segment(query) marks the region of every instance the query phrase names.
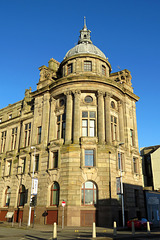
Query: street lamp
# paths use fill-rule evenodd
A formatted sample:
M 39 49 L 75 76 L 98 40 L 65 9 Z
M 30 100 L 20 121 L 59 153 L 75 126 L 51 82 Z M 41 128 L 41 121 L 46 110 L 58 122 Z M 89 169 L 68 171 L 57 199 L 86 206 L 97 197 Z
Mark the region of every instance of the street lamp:
M 120 143 L 119 144 L 119 153 L 120 167 L 120 179 L 121 189 L 121 193 L 122 207 L 122 215 L 123 227 L 125 227 L 125 222 L 124 207 L 124 201 L 123 188 L 122 173 L 122 160 L 120 152 L 120 146 L 124 145 L 124 143 L 122 142 Z
M 32 179 L 31 184 L 31 189 L 30 200 L 29 213 L 28 222 L 28 226 L 30 226 L 31 214 L 31 205 L 32 197 L 32 193 L 33 185 L 32 187 L 34 177 L 35 163 L 36 148 L 35 146 L 31 146 L 31 149 L 34 149 L 34 153 L 33 164 L 33 168 L 32 177 L 31 181 Z

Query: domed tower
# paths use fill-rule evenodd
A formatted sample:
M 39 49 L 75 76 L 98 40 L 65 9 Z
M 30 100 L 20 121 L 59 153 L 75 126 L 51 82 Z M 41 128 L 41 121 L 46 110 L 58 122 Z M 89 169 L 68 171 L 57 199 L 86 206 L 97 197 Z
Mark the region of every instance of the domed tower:
M 91 31 L 87 29 L 86 24 L 85 22 L 83 28 L 80 32 L 80 36 L 79 39 L 78 44 L 67 52 L 64 58 L 64 60 L 61 64 L 62 74 L 64 76 L 66 76 L 70 74 L 83 74 L 87 72 L 94 75 L 97 74 L 97 75 L 109 77 L 109 75 L 111 71 L 111 66 L 108 60 L 103 52 L 93 44 L 90 38 L 90 35 Z

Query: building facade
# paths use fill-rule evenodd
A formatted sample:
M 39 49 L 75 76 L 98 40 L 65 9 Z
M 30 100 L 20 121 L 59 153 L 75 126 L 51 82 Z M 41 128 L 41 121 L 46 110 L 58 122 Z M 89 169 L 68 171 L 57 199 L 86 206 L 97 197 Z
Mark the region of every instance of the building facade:
M 44 212 L 47 212 L 46 223 L 51 224 L 56 221 L 61 226 L 62 218 L 63 208 L 60 202 L 65 201 L 66 205 L 64 209 L 64 220 L 66 226 L 90 226 L 94 220 L 98 226 L 112 226 L 114 220 L 120 225 L 122 221 L 121 202 L 121 197 L 118 193 L 117 183 L 122 173 L 124 196 L 125 222 L 131 217 L 145 215 L 142 185 L 142 167 L 138 148 L 138 144 L 135 103 L 139 99 L 133 92 L 130 73 L 127 69 L 111 74 L 111 66 L 104 53 L 93 44 L 90 37 L 90 33 L 85 24 L 80 33 L 78 44 L 68 51 L 61 63 L 53 59 L 49 59 L 49 65 L 40 67 L 40 77 L 36 91 L 32 92 L 31 89 L 27 89 L 23 100 L 8 106 L 0 110 L 0 190 L 1 194 L 0 201 L 0 220 L 4 222 L 7 211 L 14 212 L 14 221 L 28 222 L 32 176 L 34 170 L 34 178 L 38 179 L 38 187 L 36 211 L 36 222 L 44 225 Z M 33 218 L 33 210 L 32 208 L 31 222 Z
M 147 218 L 151 221 L 153 222 L 153 226 L 158 227 L 159 227 L 160 223 L 160 174 L 160 163 L 159 165 L 160 159 L 160 145 L 155 145 L 157 146 L 152 146 L 141 148 L 141 151 L 140 151 L 142 159 L 142 166 L 144 181 L 144 189 L 146 205 L 147 214 Z

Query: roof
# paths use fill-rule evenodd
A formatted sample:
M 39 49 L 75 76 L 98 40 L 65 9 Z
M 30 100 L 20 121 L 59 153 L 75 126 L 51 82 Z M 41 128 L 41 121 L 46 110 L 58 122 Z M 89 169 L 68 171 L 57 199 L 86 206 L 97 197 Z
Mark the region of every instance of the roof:
M 86 24 L 85 22 L 83 28 L 80 32 L 80 36 L 79 39 L 78 44 L 67 52 L 64 58 L 65 59 L 78 54 L 91 54 L 96 55 L 105 59 L 106 59 L 106 57 L 104 53 L 97 47 L 94 45 L 93 44 L 90 38 L 90 35 L 91 31 L 87 29 Z

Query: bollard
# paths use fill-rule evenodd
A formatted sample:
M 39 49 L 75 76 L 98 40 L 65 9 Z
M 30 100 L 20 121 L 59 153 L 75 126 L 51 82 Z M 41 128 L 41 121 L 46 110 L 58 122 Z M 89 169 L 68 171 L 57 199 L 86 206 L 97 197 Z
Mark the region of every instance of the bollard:
M 14 225 L 14 217 L 13 215 L 12 224 L 12 228 Z
M 133 220 L 132 223 L 132 235 L 135 235 L 135 228 Z
M 20 217 L 19 226 L 20 228 L 21 226 L 21 219 Z
M 116 221 L 114 221 L 113 228 L 113 236 L 117 236 L 117 228 Z
M 93 227 L 92 238 L 96 238 L 96 226 L 94 221 L 93 223 Z
M 57 227 L 56 222 L 54 222 L 53 229 L 53 236 L 52 240 L 57 240 Z
M 147 223 L 147 233 L 150 234 L 150 225 L 148 220 Z

